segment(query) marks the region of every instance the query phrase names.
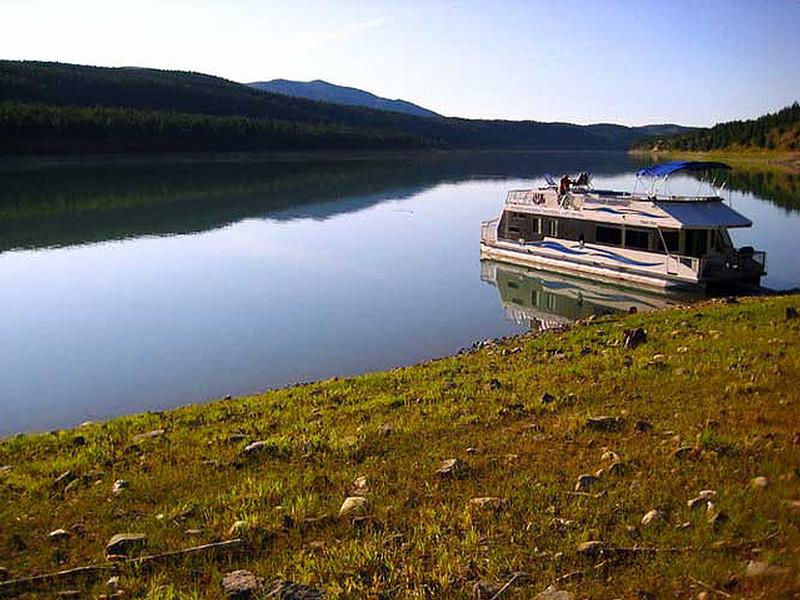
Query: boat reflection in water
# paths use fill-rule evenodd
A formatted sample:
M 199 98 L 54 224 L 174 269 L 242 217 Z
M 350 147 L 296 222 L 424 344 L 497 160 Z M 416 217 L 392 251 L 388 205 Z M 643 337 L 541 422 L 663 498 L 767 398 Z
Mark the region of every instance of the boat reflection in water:
M 692 300 L 692 296 L 685 294 L 650 293 L 643 290 L 619 287 L 562 274 L 487 260 L 482 260 L 481 265 L 481 280 L 496 287 L 507 318 L 521 325 L 527 326 L 534 330 L 542 331 L 563 326 L 577 319 L 619 312 L 649 311 L 687 303 Z

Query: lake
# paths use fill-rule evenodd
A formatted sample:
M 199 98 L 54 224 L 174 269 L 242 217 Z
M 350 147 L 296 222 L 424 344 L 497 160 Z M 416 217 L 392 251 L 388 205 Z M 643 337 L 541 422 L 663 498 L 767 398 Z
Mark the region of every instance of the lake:
M 0 435 L 54 429 L 128 413 L 161 409 L 337 375 L 344 376 L 404 365 L 452 353 L 482 339 L 521 332 L 532 326 L 545 326 L 547 307 L 524 306 L 498 291 L 498 281 L 512 281 L 526 289 L 543 285 L 537 275 L 479 262 L 479 223 L 499 213 L 507 189 L 535 186 L 544 174 L 591 170 L 596 187 L 633 188 L 636 163 L 624 153 L 502 153 L 485 152 L 365 157 L 204 158 L 55 162 L 0 162 Z M 729 186 L 731 204 L 755 223 L 751 229 L 731 232 L 736 243 L 768 251 L 768 274 L 761 283 L 776 290 L 800 286 L 800 182 L 797 175 L 733 171 Z M 555 322 L 584 314 L 662 302 L 656 298 L 622 298 L 617 305 L 579 305 L 561 297 L 548 304 Z M 672 192 L 695 191 L 697 183 L 687 176 L 672 181 Z

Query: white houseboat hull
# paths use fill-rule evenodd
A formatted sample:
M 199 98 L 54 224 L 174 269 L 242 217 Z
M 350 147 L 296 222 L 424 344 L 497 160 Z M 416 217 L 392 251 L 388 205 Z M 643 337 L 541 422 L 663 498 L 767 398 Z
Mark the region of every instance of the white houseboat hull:
M 566 255 L 563 251 L 534 246 L 530 244 L 521 244 L 498 242 L 492 244 L 481 242 L 480 249 L 480 258 L 536 268 L 557 273 L 566 273 L 589 279 L 600 278 L 613 283 L 626 284 L 658 290 L 669 291 L 704 291 L 705 285 L 689 278 L 670 277 L 666 272 L 666 260 L 658 265 L 653 265 L 652 270 L 640 269 L 619 265 L 614 259 L 590 255 L 592 248 L 583 246 L 589 256 L 583 259 Z M 563 245 L 562 241 L 553 240 L 555 244 Z

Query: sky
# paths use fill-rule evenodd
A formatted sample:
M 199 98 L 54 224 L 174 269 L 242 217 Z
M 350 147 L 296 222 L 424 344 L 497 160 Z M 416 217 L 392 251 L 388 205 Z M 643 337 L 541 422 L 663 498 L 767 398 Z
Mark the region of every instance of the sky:
M 611 122 L 629 125 L 670 122 L 705 127 L 721 121 L 756 117 L 800 99 L 800 0 L 602 0 L 499 1 L 399 0 L 326 0 L 0 0 L 0 58 L 58 61 L 103 66 L 136 66 L 204 72 L 244 83 L 280 78 L 308 81 L 314 79 L 361 88 L 389 98 L 402 98 L 448 116 L 588 123 Z

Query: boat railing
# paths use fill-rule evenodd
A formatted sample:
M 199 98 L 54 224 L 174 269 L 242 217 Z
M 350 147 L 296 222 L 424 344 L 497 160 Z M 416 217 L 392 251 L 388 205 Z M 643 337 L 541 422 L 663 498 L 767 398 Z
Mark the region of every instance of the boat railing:
M 544 203 L 545 199 L 544 190 L 528 189 L 523 189 L 519 190 L 512 190 L 507 193 L 506 204 L 528 205 Z
M 701 269 L 704 264 L 705 260 L 704 258 L 699 258 L 690 256 L 678 255 L 671 255 L 675 258 L 682 264 L 690 269 L 696 273 L 700 273 Z
M 481 222 L 481 242 L 489 244 L 497 242 L 497 224 L 500 218 L 496 217 L 490 220 Z

